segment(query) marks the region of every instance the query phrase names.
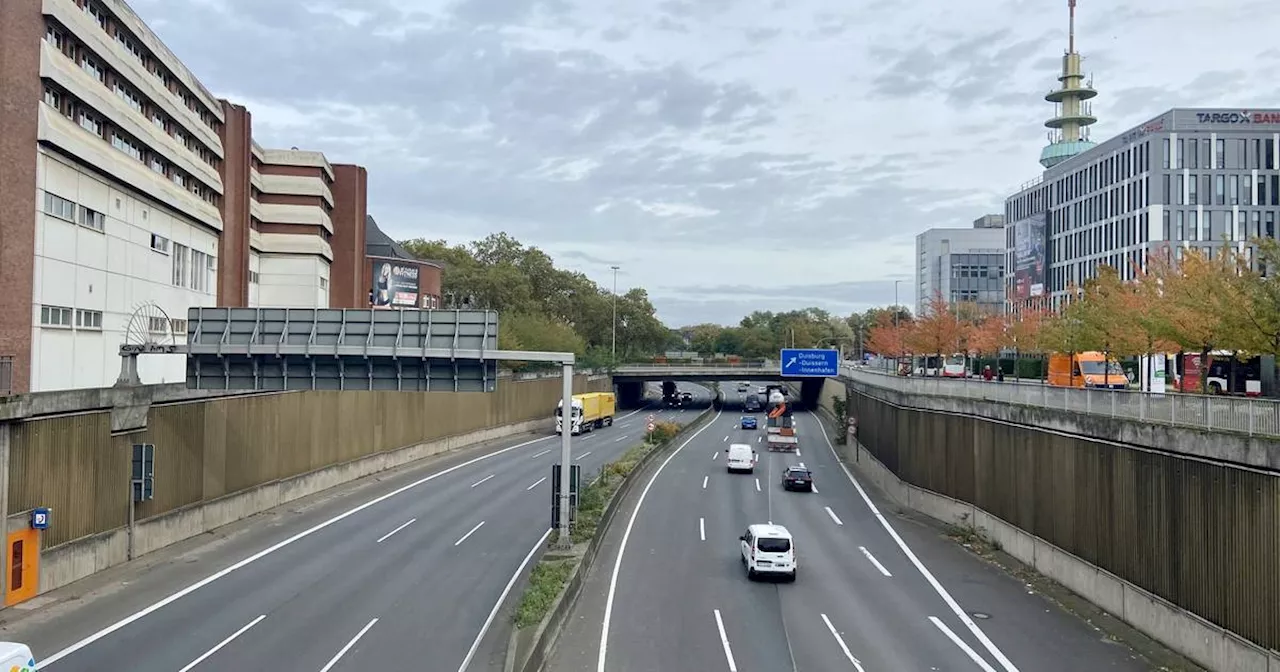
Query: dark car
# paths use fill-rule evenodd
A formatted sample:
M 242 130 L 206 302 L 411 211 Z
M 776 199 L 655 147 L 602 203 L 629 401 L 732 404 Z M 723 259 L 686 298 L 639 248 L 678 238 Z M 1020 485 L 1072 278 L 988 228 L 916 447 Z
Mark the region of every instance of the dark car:
M 692 403 L 693 399 L 693 395 L 689 392 L 683 392 L 680 394 L 680 398 L 682 405 L 686 405 Z
M 757 430 L 758 426 L 757 419 L 753 416 L 743 416 L 741 419 L 741 429 Z
M 782 477 L 782 485 L 786 491 L 798 490 L 812 492 L 813 488 L 813 481 L 811 472 L 807 468 L 793 466 L 784 471 Z

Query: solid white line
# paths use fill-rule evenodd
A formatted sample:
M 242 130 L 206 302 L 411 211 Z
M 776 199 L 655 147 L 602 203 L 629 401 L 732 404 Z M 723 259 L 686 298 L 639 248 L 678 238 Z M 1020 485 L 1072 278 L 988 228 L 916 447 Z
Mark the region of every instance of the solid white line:
M 758 493 L 761 491 L 761 487 L 760 483 L 759 478 L 755 478 L 755 487 Z
M 936 617 L 930 615 L 929 620 L 936 626 L 955 644 L 963 651 L 980 667 L 986 672 L 996 672 L 982 657 L 966 643 L 942 621 Z
M 892 575 L 872 554 L 869 550 L 861 546 L 859 548 L 866 558 L 886 577 L 892 577 Z
M 704 518 L 699 518 L 699 528 L 701 541 L 706 541 L 705 528 L 705 523 Z
M 377 539 L 375 543 L 381 543 L 393 535 L 417 521 L 413 518 L 392 530 L 381 538 Z
M 730 672 L 737 672 L 736 666 L 720 613 L 717 608 L 714 613 L 720 638 L 727 661 Z
M 830 507 L 824 507 L 825 510 L 834 522 L 838 525 L 843 526 L 843 523 L 838 516 L 834 513 Z
M 854 656 L 825 613 L 820 616 L 835 639 L 848 660 L 850 661 L 859 672 L 865 672 L 859 660 Z
M 625 436 L 622 436 L 615 439 L 614 442 L 620 442 L 625 440 L 629 437 Z
M 721 410 L 712 421 L 696 431 L 663 461 L 643 489 L 626 526 L 612 571 L 603 619 L 598 659 L 597 672 L 605 672 L 608 639 L 614 600 L 616 595 L 618 576 L 629 538 L 643 503 L 654 482 L 668 463 L 702 432 L 713 425 L 715 420 L 719 420 Z
M 458 546 L 462 543 L 484 525 L 486 521 L 482 521 L 474 527 L 468 532 L 459 539 L 454 545 L 455 547 Z
M 492 474 L 473 484 L 469 487 L 474 488 L 483 483 L 493 478 L 496 475 Z
M 374 618 L 347 643 L 319 672 L 329 672 L 350 649 L 378 622 L 378 618 Z
M 1006 672 L 1019 672 L 1017 668 L 995 645 L 930 572 L 888 522 L 874 504 L 858 481 L 840 459 L 838 454 L 826 433 L 825 428 L 820 425 L 819 429 L 837 463 L 858 492 L 864 502 L 873 513 L 882 526 L 902 551 L 935 591 L 993 657 L 999 662 Z
M 491 626 L 508 595 L 537 551 L 541 549 L 552 531 L 548 529 L 531 549 L 513 574 L 495 603 L 481 629 L 473 642 L 459 668 L 457 672 L 465 672 L 476 653 L 488 630 Z
M 811 489 L 814 494 L 818 494 L 820 492 L 819 491 L 816 486 L 811 484 Z
M 537 458 L 547 454 L 551 452 L 550 448 L 547 450 L 543 451 L 536 454 L 531 457 L 533 458 Z M 549 438 L 559 438 L 558 436 L 556 437 L 546 437 Z
M 178 672 L 188 672 L 202 662 L 208 658 L 266 618 L 266 615 L 261 615 L 241 628 L 187 665 Z
M 584 458 L 592 453 L 592 451 L 587 451 L 578 456 L 575 460 L 580 460 Z
M 702 488 L 706 490 L 707 487 L 709 476 L 704 476 L 704 478 L 702 484 Z
M 543 477 L 531 485 L 526 488 L 526 491 L 531 490 L 540 484 L 546 481 L 548 477 Z
M 188 595 L 254 562 L 353 515 L 435 479 L 471 465 L 505 453 L 556 437 L 548 436 L 523 442 L 470 460 L 427 476 L 362 504 L 294 535 L 202 579 L 67 647 L 47 658 L 39 664 L 38 669 L 45 669 L 56 662 Z

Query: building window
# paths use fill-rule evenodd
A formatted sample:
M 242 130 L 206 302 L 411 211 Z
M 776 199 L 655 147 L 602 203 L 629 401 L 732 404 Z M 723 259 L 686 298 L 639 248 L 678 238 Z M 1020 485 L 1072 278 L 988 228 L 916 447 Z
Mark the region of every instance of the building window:
M 69 200 L 62 198 L 46 191 L 45 196 L 44 212 L 54 217 L 75 223 L 76 204 Z
M 185 188 L 187 186 L 185 178 L 181 173 L 175 170 L 171 176 L 172 182 L 180 186 Z
M 1170 147 L 1171 143 L 1169 138 L 1163 138 L 1162 167 L 1166 169 L 1170 168 L 1170 153 L 1171 155 Z
M 113 88 L 118 97 L 125 101 L 128 106 L 138 112 L 142 112 L 142 103 L 138 96 L 128 89 L 124 84 L 117 82 Z
M 45 305 L 41 307 L 41 326 L 53 327 L 70 328 L 72 324 L 72 308 Z
M 84 329 L 97 330 L 102 330 L 103 313 L 101 311 L 78 309 L 76 311 L 76 327 Z
M 152 171 L 163 176 L 165 173 L 165 167 L 163 162 L 156 156 L 152 156 L 150 159 L 149 164 Z
M 60 30 L 52 25 L 47 25 L 45 39 L 56 47 L 60 51 L 65 51 L 66 43 L 66 38 L 64 33 Z
M 142 158 L 141 150 L 131 141 L 125 138 L 117 133 L 113 132 L 111 142 L 113 147 L 141 162 Z
M 44 102 L 49 105 L 58 110 L 61 111 L 62 107 L 62 97 L 60 93 L 52 88 L 46 87 L 44 93 Z
M 101 139 L 102 133 L 101 124 L 96 118 L 89 113 L 82 110 L 78 115 L 78 122 L 81 127 L 97 136 Z
M 148 327 L 150 332 L 156 334 L 163 334 L 168 333 L 170 325 L 169 320 L 163 317 L 155 316 L 150 316 L 148 322 Z
M 86 56 L 81 64 L 84 71 L 101 83 L 105 83 L 105 72 L 101 66 L 91 57 Z
M 166 254 L 168 254 L 170 250 L 170 240 L 162 236 L 153 233 L 151 236 L 151 249 Z
M 104 231 L 105 227 L 105 214 L 80 205 L 80 211 L 79 224 L 86 227 L 99 231 Z
M 1225 139 L 1217 139 L 1215 144 L 1216 160 L 1216 168 L 1221 169 L 1225 168 Z
M 254 271 L 249 271 L 249 284 L 258 284 L 260 277 L 258 272 Z
M 191 262 L 190 266 L 191 280 L 190 288 L 195 291 L 207 292 L 208 280 L 208 261 L 209 255 L 199 251 L 191 250 Z
M 183 245 L 174 243 L 172 246 L 172 285 L 180 287 L 186 287 L 188 279 L 189 248 Z
M 319 285 L 321 289 L 327 288 L 329 283 L 328 279 L 324 277 L 319 277 Z
M 172 318 L 170 321 L 171 330 L 174 335 L 181 335 L 185 336 L 187 333 L 187 329 L 188 321 L 185 319 Z

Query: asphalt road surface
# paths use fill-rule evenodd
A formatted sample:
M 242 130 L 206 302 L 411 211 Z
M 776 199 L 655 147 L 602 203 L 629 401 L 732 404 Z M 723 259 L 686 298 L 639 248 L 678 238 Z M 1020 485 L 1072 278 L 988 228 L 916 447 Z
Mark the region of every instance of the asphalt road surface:
M 188 543 L 68 586 L 8 612 L 0 638 L 32 645 L 43 670 L 82 672 L 119 669 L 134 672 L 183 672 L 224 669 L 340 672 L 344 670 L 423 670 L 454 672 L 470 658 L 469 670 L 486 670 L 505 645 L 510 619 L 496 607 L 550 527 L 550 466 L 559 460 L 559 436 L 532 436 L 379 477 L 242 522 L 234 535 L 206 535 L 204 545 Z M 615 425 L 573 439 L 573 455 L 587 477 L 642 439 L 646 412 L 622 412 Z M 694 418 L 698 410 L 651 411 L 664 419 Z
M 941 670 L 1020 672 L 1138 671 L 1150 669 L 1141 658 L 941 536 L 934 529 L 902 520 L 860 487 L 838 462 L 815 417 L 799 412 L 795 417 L 802 446 L 798 455 L 770 453 L 760 443 L 765 432 L 739 429 L 739 411 L 726 410 L 672 455 L 633 505 L 621 509 L 548 668 L 556 672 L 651 672 L 655 670 L 755 672 L 907 672 Z M 740 560 L 738 538 L 752 523 L 782 524 L 794 535 L 798 566 L 797 582 L 749 581 Z M 759 445 L 760 460 L 753 475 L 726 473 L 724 451 L 730 443 Z M 783 468 L 802 463 L 814 472 L 815 493 L 785 492 L 779 484 Z

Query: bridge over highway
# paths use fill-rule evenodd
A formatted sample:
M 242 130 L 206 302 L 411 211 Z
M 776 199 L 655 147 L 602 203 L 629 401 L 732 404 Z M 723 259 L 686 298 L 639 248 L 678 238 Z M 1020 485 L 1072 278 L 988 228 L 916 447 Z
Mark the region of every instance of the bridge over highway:
M 755 360 L 735 363 L 725 362 L 699 363 L 651 363 L 627 365 L 616 368 L 612 374 L 619 396 L 619 401 L 623 406 L 633 407 L 641 402 L 645 383 L 660 381 L 692 382 L 749 381 L 787 381 L 797 383 L 800 388 L 801 405 L 806 408 L 816 403 L 821 392 L 823 379 L 803 376 L 786 376 L 781 373 L 780 362 L 773 360 Z

